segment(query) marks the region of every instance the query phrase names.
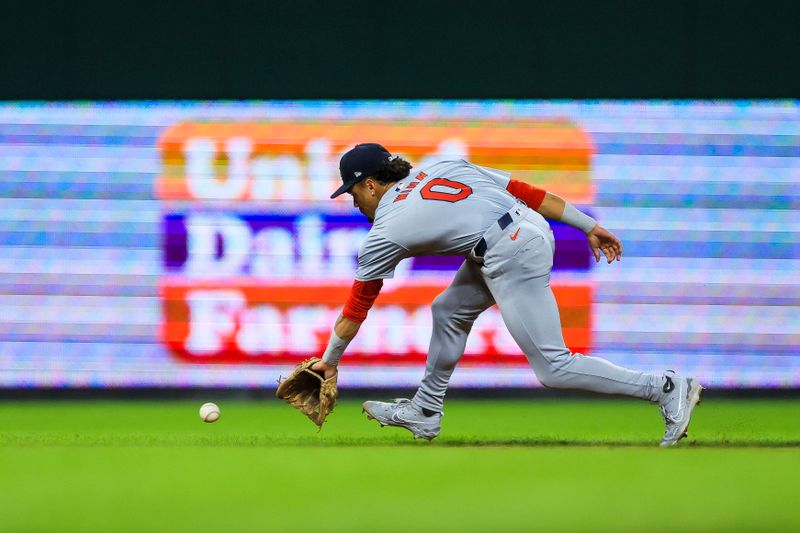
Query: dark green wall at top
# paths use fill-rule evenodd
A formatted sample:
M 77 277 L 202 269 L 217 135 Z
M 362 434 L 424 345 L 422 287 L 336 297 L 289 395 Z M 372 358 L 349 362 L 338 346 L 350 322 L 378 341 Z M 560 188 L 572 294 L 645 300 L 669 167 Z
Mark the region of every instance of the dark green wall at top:
M 800 98 L 800 1 L 569 1 L 371 1 L 191 2 L 187 0 L 130 2 L 0 1 L 0 99 L 135 99 L 452 98 Z

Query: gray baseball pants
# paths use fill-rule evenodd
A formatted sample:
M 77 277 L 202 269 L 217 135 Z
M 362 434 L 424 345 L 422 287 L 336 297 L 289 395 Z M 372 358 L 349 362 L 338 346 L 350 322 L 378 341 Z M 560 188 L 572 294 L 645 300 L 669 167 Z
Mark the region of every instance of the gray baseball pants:
M 629 396 L 658 402 L 662 377 L 620 367 L 602 359 L 570 353 L 563 340 L 558 308 L 550 286 L 555 241 L 548 222 L 535 211 L 520 205 L 510 211 L 514 221 L 504 229 L 494 222 L 484 237 L 488 247 L 483 257 L 472 255 L 461 265 L 449 287 L 436 298 L 432 304 L 433 330 L 428 353 L 425 374 L 418 391 L 412 401 L 415 405 L 441 413 L 447 387 L 454 368 L 464 353 L 467 337 L 477 316 L 492 305 L 497 304 L 508 330 L 529 361 L 538 379 L 545 387 L 573 389 Z

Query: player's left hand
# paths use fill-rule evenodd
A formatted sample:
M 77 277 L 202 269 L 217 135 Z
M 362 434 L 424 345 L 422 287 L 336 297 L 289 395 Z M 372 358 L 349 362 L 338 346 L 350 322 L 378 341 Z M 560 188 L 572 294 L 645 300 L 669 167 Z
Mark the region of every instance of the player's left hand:
M 622 254 L 622 242 L 612 233 L 599 225 L 596 225 L 587 235 L 588 241 L 597 263 L 601 258 L 601 251 L 610 265 L 615 259 L 620 262 Z

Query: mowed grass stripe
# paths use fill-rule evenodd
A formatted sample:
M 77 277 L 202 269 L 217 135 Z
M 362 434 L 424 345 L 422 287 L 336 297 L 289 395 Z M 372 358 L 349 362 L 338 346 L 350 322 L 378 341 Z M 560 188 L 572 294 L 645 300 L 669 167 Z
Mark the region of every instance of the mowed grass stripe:
M 4 491 L 0 504 L 4 531 L 388 531 L 631 531 L 798 530 L 800 517 L 796 504 L 797 452 L 784 449 L 699 449 L 662 453 L 657 450 L 598 448 L 353 448 L 108 448 L 17 448 L 0 454 Z
M 664 451 L 656 447 L 662 430 L 658 411 L 647 403 L 631 401 L 522 400 L 505 402 L 449 401 L 442 438 L 430 443 L 412 440 L 408 431 L 379 427 L 361 415 L 358 402 L 342 401 L 322 432 L 287 406 L 277 402 L 220 402 L 223 418 L 215 424 L 202 424 L 197 414 L 200 402 L 59 402 L 0 403 L 0 531 L 344 531 L 693 531 L 800 530 L 800 511 L 797 506 L 800 452 L 799 401 L 707 401 L 697 412 L 688 444 Z

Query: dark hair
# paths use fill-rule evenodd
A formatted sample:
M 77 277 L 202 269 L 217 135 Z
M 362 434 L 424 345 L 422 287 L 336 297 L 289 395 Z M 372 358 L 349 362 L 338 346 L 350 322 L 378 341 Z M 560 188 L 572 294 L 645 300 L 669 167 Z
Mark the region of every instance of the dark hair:
M 371 177 L 383 185 L 393 182 L 399 181 L 405 178 L 409 175 L 412 165 L 407 161 L 398 156 L 392 158 L 383 162 L 379 168 L 374 173 Z

